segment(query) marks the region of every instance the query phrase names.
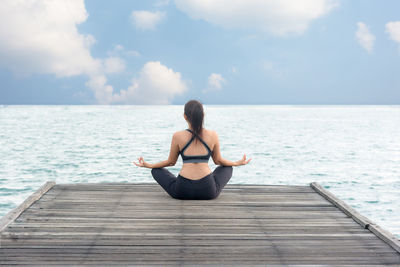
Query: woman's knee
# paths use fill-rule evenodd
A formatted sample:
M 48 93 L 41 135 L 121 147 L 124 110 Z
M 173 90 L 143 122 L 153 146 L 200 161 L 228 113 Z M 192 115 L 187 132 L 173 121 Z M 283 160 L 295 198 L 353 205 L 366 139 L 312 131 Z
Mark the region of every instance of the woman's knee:
M 224 166 L 220 165 L 222 166 L 218 166 L 220 172 L 222 172 L 227 175 L 230 176 L 232 175 L 233 171 L 233 167 L 231 166 Z
M 224 166 L 226 167 L 228 172 L 232 173 L 233 171 L 233 167 L 231 166 Z
M 162 168 L 152 168 L 151 173 L 153 177 L 158 176 L 161 172 L 162 174 Z
M 233 168 L 234 167 L 230 166 L 218 165 L 216 168 L 216 170 L 231 170 L 232 172 Z

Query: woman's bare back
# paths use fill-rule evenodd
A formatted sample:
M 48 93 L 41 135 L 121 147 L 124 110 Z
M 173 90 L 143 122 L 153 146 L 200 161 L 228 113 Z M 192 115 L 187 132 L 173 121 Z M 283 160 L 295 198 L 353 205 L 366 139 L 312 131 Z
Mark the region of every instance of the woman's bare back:
M 181 170 L 179 174 L 184 177 L 189 179 L 196 180 L 204 177 L 212 172 L 208 164 L 209 163 L 184 163 Z M 201 143 L 197 138 L 184 150 L 184 155 L 188 156 L 197 155 L 205 155 L 209 152 L 203 143 Z M 203 128 L 200 138 L 207 144 L 213 152 L 215 144 L 216 143 L 214 131 Z M 179 139 L 178 144 L 180 152 L 184 147 L 190 140 L 193 134 L 186 130 L 178 132 Z

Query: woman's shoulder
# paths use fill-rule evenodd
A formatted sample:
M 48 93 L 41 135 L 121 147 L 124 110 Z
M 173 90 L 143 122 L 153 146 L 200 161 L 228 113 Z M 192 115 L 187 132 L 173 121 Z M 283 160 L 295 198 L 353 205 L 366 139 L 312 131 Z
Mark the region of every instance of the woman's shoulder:
M 177 138 L 181 138 L 185 136 L 186 136 L 187 133 L 189 133 L 185 128 L 184 130 L 176 131 L 173 135 L 173 137 Z
M 216 131 L 212 129 L 209 129 L 203 128 L 204 133 L 207 134 L 213 135 L 216 134 Z
M 213 136 L 217 135 L 216 134 L 216 131 L 215 130 L 203 128 L 203 130 L 204 130 L 206 134 Z
M 216 132 L 215 130 L 203 128 L 203 132 L 202 135 L 201 135 L 204 140 L 208 140 L 210 142 L 215 142 L 215 141 L 218 137 Z
M 203 133 L 202 133 L 203 135 L 216 136 L 216 132 L 215 130 L 203 128 Z M 178 136 L 184 136 L 188 134 L 190 132 L 186 130 L 188 129 L 183 129 L 185 130 L 181 130 L 174 133 L 174 136 L 180 137 Z

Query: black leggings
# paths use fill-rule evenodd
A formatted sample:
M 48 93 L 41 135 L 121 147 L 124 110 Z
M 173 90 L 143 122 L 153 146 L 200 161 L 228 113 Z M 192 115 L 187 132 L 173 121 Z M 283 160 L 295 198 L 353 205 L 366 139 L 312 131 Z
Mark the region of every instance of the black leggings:
M 218 166 L 211 174 L 207 175 L 200 179 L 196 180 L 188 179 L 180 175 L 177 177 L 165 168 L 153 168 L 151 172 L 153 177 L 162 188 L 172 197 L 177 199 L 181 199 L 204 200 L 217 198 L 223 188 L 228 182 L 232 176 L 233 169 L 232 166 Z

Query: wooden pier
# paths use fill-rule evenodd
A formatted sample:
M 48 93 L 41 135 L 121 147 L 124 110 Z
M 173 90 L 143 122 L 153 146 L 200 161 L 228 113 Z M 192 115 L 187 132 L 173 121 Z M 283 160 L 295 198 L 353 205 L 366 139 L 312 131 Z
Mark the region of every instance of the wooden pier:
M 222 266 L 241 265 L 264 266 L 272 264 L 277 265 L 400 265 L 400 242 L 392 235 L 361 215 L 316 183 L 304 186 L 258 185 L 240 185 L 228 184 L 216 200 L 179 200 L 171 198 L 158 184 L 109 183 L 97 184 L 90 183 L 62 184 L 47 182 L 35 193 L 0 220 L 0 265 L 88 265 L 97 266 L 118 265 L 207 265 Z

